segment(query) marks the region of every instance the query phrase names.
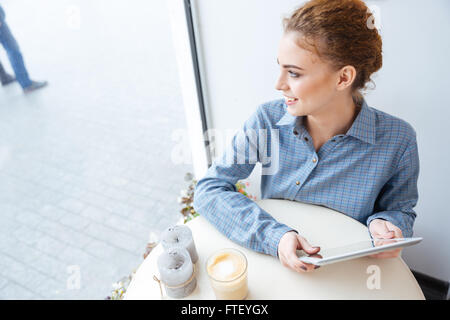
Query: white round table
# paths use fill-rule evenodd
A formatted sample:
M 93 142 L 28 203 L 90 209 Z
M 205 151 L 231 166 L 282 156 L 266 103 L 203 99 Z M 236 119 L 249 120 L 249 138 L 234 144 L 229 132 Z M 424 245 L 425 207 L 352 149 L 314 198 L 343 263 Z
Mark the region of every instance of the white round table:
M 196 267 L 197 287 L 193 293 L 184 299 L 215 299 L 205 268 L 206 259 L 215 251 L 222 248 L 236 248 L 244 252 L 248 260 L 248 279 L 249 293 L 247 299 L 272 299 L 276 300 L 287 299 L 425 299 L 419 285 L 408 267 L 401 258 L 379 259 L 365 257 L 324 266 L 309 273 L 300 274 L 282 266 L 278 259 L 272 256 L 255 252 L 239 245 L 228 239 L 204 218 L 199 216 L 186 224 L 191 228 L 199 257 Z M 287 200 L 268 199 L 255 202 L 279 221 L 297 230 L 314 246 L 333 247 L 347 244 L 356 241 L 370 239 L 367 227 L 350 217 L 325 207 L 307 204 Z M 156 262 L 163 249 L 161 245 L 157 245 L 139 267 L 125 294 L 125 299 L 161 299 L 159 284 L 152 278 L 159 275 Z M 373 276 L 379 276 L 379 282 L 374 285 Z M 164 295 L 163 299 L 171 299 Z

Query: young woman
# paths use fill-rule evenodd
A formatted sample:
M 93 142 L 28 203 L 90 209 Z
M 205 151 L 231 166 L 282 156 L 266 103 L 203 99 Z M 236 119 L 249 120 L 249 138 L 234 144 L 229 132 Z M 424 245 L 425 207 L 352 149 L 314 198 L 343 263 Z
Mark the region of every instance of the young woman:
M 284 94 L 284 99 L 263 103 L 245 123 L 242 133 L 235 136 L 230 147 L 209 169 L 206 175 L 197 184 L 194 200 L 195 209 L 232 240 L 251 249 L 278 257 L 282 264 L 298 272 L 309 272 L 315 267 L 297 260 L 296 249 L 302 249 L 310 254 L 317 254 L 321 248 L 311 246 L 299 232 L 277 221 L 248 198 L 236 191 L 235 182 L 249 176 L 256 164 L 248 161 L 253 147 L 259 152 L 274 140 L 278 141 L 277 172 L 261 176 L 261 198 L 280 198 L 326 206 L 350 216 L 367 225 L 372 238 L 393 238 L 410 237 L 416 215 L 413 209 L 418 201 L 417 181 L 419 172 L 419 162 L 415 130 L 405 121 L 368 106 L 361 92 L 371 80 L 370 76 L 382 67 L 382 39 L 373 24 L 373 18 L 364 2 L 359 0 L 313 0 L 306 3 L 284 21 L 284 33 L 279 46 L 277 61 L 281 71 L 275 88 Z M 266 143 L 254 145 L 250 131 L 265 129 L 268 134 Z M 373 255 L 378 259 L 398 256 L 400 249 Z M 233 161 L 234 155 L 247 147 L 251 148 L 244 153 L 246 163 Z M 277 137 L 273 136 L 273 130 L 277 130 Z

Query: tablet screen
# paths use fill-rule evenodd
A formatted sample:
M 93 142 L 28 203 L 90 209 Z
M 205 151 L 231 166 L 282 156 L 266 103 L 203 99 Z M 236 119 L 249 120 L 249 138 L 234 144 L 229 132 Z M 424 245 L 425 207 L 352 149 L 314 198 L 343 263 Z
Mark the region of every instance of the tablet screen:
M 330 258 L 335 256 L 339 256 L 343 255 L 357 251 L 363 250 L 384 245 L 389 244 L 404 242 L 404 240 L 388 239 L 381 239 L 379 240 L 370 240 L 358 242 L 343 246 L 331 248 L 321 248 L 319 254 L 324 258 Z
M 354 254 L 360 251 L 373 248 L 382 249 L 383 247 L 387 247 L 386 249 L 392 245 L 404 243 L 407 243 L 403 237 L 399 239 L 373 239 L 354 243 L 342 246 L 334 247 L 322 247 L 318 254 L 309 256 L 312 257 L 326 259 Z M 309 255 L 302 251 L 298 251 L 300 257 L 308 257 Z

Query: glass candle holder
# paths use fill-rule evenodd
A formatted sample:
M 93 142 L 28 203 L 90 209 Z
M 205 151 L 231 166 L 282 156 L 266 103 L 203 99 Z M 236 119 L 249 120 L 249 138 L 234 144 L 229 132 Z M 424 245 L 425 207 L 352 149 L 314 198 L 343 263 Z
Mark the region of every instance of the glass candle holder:
M 217 251 L 209 257 L 206 263 L 206 269 L 215 295 L 218 300 L 242 300 L 246 298 L 248 294 L 248 264 L 245 255 L 237 249 L 228 248 Z

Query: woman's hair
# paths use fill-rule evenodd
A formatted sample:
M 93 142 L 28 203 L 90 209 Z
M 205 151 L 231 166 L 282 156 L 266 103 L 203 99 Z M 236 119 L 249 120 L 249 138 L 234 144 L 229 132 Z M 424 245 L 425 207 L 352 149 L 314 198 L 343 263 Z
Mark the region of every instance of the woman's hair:
M 352 86 L 352 95 L 355 102 L 360 102 L 362 98 L 361 90 L 366 89 L 366 83 L 370 81 L 374 84 L 370 76 L 382 67 L 382 41 L 377 29 L 374 25 L 374 17 L 364 2 L 360 0 L 310 0 L 293 12 L 291 16 L 283 19 L 284 33 L 298 32 L 300 36 L 298 40 L 298 45 L 315 53 L 322 59 L 328 62 L 336 71 L 349 64 L 356 68 L 357 74 Z

